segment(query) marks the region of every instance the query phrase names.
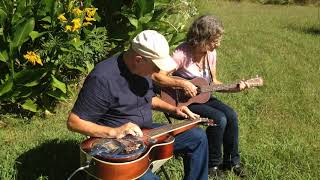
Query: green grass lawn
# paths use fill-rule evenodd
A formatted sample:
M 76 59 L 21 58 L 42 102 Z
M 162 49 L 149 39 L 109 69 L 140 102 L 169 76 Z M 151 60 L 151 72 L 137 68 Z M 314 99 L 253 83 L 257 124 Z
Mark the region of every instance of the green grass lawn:
M 221 99 L 236 109 L 239 115 L 240 137 L 240 148 L 242 160 L 247 169 L 249 179 L 320 179 L 320 173 L 320 102 L 319 88 L 320 56 L 320 21 L 317 7 L 263 5 L 246 3 L 232 3 L 213 0 L 209 1 L 202 0 L 198 2 L 200 14 L 208 13 L 217 15 L 223 21 L 226 31 L 221 47 L 218 51 L 218 78 L 225 82 L 233 82 L 243 78 L 249 78 L 259 75 L 264 78 L 265 86 L 261 88 L 249 90 L 243 93 L 225 94 L 215 94 Z M 45 118 L 36 117 L 29 121 L 6 115 L 0 116 L 0 120 L 6 123 L 6 127 L 0 127 L 0 179 L 6 180 L 17 179 L 50 179 L 54 180 L 65 179 L 75 169 L 79 166 L 79 155 L 78 144 L 83 140 L 83 136 L 67 131 L 65 123 L 68 112 L 72 106 L 74 99 L 73 97 L 70 102 L 61 104 L 57 109 L 55 115 Z M 178 157 L 168 163 L 166 167 L 171 179 L 180 179 L 183 175 L 181 162 Z M 157 112 L 154 117 L 158 121 L 164 121 L 163 117 Z M 81 179 L 85 175 L 81 173 L 73 179 Z M 237 179 L 233 174 L 228 174 L 228 179 Z

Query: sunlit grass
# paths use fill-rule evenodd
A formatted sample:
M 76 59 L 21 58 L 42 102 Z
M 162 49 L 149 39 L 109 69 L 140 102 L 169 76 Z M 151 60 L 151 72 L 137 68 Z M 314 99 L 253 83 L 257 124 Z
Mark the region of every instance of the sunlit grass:
M 239 115 L 240 137 L 240 149 L 242 158 L 248 173 L 248 179 L 316 179 L 320 177 L 320 136 L 319 132 L 320 106 L 319 83 L 320 61 L 320 41 L 318 11 L 316 7 L 263 5 L 246 3 L 232 3 L 212 0 L 208 1 L 202 0 L 198 2 L 201 15 L 208 13 L 217 15 L 223 21 L 226 33 L 223 38 L 222 46 L 218 51 L 218 78 L 225 82 L 233 82 L 243 78 L 249 78 L 259 75 L 265 79 L 265 86 L 259 89 L 253 89 L 246 92 L 233 94 L 215 94 L 221 99 L 235 108 Z M 68 111 L 71 109 L 74 97 L 69 103 L 65 103 L 58 107 L 55 115 L 45 118 L 37 117 L 27 122 L 21 119 L 8 116 L 1 116 L 1 121 L 5 122 L 8 126 L 0 128 L 0 179 L 6 180 L 17 179 L 65 179 L 72 171 L 78 167 L 79 159 L 78 145 L 85 137 L 68 131 L 65 124 Z M 181 162 L 178 156 L 165 165 L 171 179 L 180 179 L 183 175 Z M 154 114 L 157 121 L 165 122 L 164 117 L 160 114 Z M 229 173 L 228 179 L 238 179 Z M 82 173 L 74 179 L 81 179 Z

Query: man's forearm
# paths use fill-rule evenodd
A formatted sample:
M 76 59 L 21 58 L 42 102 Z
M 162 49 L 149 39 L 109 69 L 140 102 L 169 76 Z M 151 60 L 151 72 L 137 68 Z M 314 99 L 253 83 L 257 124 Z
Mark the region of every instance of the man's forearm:
M 93 137 L 97 137 L 114 138 L 116 135 L 115 129 L 110 127 L 104 126 L 99 125 L 91 122 L 90 121 L 82 120 L 80 117 L 73 113 L 70 113 L 67 123 L 67 126 L 69 130 L 81 133 L 82 134 Z
M 159 98 L 157 97 L 153 97 L 152 100 L 152 109 L 155 110 L 161 111 L 163 112 L 167 112 L 173 114 L 177 113 L 176 112 L 176 107 L 171 105 L 172 104 L 169 104 L 165 102 Z

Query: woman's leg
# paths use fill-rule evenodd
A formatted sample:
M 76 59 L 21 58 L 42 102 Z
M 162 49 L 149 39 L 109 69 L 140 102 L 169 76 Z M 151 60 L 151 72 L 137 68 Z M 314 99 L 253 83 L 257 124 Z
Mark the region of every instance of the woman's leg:
M 223 157 L 223 162 L 225 165 L 229 165 L 233 166 L 240 163 L 240 157 L 238 149 L 239 144 L 238 139 L 238 120 L 237 113 L 229 106 L 219 100 L 215 98 L 211 98 L 206 104 L 214 108 L 219 110 L 224 113 L 227 119 L 227 123 L 226 128 L 224 132 L 223 145 L 223 151 L 224 153 Z
M 209 106 L 205 103 L 206 104 L 192 104 L 188 106 L 191 111 L 198 114 L 202 117 L 204 117 L 215 120 L 216 125 L 218 126 L 208 127 L 206 131 L 209 147 L 209 168 L 217 166 L 219 166 L 221 163 L 222 152 L 221 147 L 223 143 L 223 137 L 227 121 L 226 117 L 223 112 Z

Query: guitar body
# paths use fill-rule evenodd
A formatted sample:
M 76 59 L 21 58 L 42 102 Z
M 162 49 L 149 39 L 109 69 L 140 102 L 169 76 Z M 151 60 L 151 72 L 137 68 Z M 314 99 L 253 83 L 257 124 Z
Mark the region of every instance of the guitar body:
M 161 93 L 160 95 L 162 100 L 172 105 L 177 106 L 187 106 L 193 103 L 205 103 L 209 100 L 211 96 L 211 92 L 206 92 L 200 93 L 197 95 L 191 98 L 185 94 L 183 89 L 174 88 L 170 87 L 161 87 Z M 197 77 L 189 81 L 192 83 L 196 86 L 199 87 L 205 86 L 209 86 L 209 84 L 206 79 L 205 79 L 201 77 Z M 177 77 L 173 77 L 176 78 L 182 79 L 184 78 Z
M 215 126 L 214 121 L 206 118 L 197 118 L 199 119 L 192 120 L 188 119 L 177 124 L 170 124 L 152 129 L 142 129 L 144 136 L 140 138 L 128 135 L 121 139 L 107 138 L 90 138 L 84 141 L 80 145 L 80 161 L 81 165 L 88 174 L 97 179 L 108 180 L 127 180 L 136 179 L 142 176 L 150 168 L 154 172 L 163 164 L 173 156 L 174 145 L 173 147 L 174 137 L 175 136 L 197 126 L 200 123 L 210 126 Z
M 136 159 L 120 162 L 112 162 L 95 157 L 89 155 L 88 153 L 92 147 L 93 143 L 99 138 L 90 138 L 81 143 L 80 148 L 80 160 L 81 166 L 86 165 L 88 161 L 90 161 L 90 165 L 88 169 L 85 170 L 88 174 L 97 179 L 108 180 L 125 180 L 136 179 L 140 177 L 151 167 L 156 166 L 160 167 L 162 164 L 173 156 L 173 149 L 174 137 L 169 135 L 165 135 L 157 138 L 157 144 L 149 145 L 146 141 L 147 147 L 146 152 Z

